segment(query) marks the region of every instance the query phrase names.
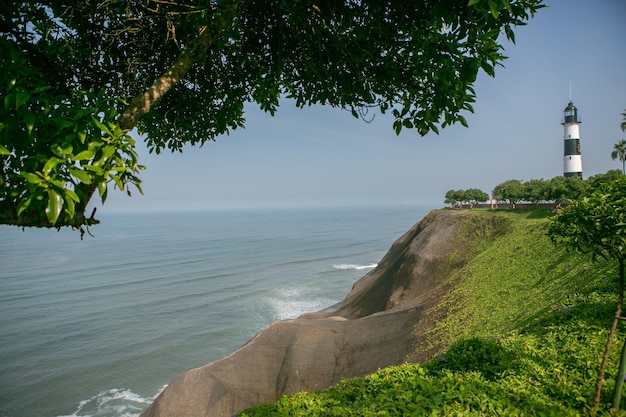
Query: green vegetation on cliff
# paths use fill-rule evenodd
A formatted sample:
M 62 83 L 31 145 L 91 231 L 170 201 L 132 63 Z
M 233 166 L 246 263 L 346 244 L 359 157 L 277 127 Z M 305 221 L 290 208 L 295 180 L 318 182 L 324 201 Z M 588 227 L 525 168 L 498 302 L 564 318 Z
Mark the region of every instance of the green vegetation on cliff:
M 422 347 L 436 352 L 431 360 L 421 364 L 409 363 L 384 369 L 363 378 L 344 380 L 326 391 L 285 396 L 275 403 L 260 405 L 240 413 L 239 417 L 280 416 L 456 416 L 476 415 L 537 416 L 588 416 L 592 406 L 598 369 L 617 300 L 616 266 L 607 261 L 592 262 L 589 256 L 570 252 L 554 246 L 547 236 L 550 212 L 540 209 L 477 211 L 467 218 L 467 228 L 461 228 L 458 239 L 464 250 L 449 253 L 448 279 L 452 289 L 431 313 L 440 318 Z M 619 349 L 613 349 L 607 370 L 599 415 L 608 415 L 619 361 Z M 616 333 L 614 342 L 620 347 L 626 335 L 623 330 Z M 621 409 L 616 415 L 626 415 Z

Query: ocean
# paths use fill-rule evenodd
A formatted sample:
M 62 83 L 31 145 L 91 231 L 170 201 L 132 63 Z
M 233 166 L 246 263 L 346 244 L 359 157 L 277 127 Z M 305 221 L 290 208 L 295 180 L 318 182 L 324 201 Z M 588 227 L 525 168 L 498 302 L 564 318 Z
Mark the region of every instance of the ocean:
M 413 206 L 221 210 L 187 213 L 101 214 L 99 224 L 81 241 L 78 232 L 66 229 L 60 231 L 0 226 L 0 417 L 137 417 L 170 381 L 187 370 L 204 365 L 228 355 L 274 321 L 293 318 L 305 312 L 323 309 L 342 300 L 357 279 L 368 273 L 387 252 L 392 243 L 435 206 Z

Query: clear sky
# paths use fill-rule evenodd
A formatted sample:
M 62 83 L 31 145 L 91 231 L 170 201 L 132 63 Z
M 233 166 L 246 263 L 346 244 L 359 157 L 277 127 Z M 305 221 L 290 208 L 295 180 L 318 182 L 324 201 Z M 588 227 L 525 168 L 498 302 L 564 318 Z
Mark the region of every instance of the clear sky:
M 443 206 L 444 194 L 451 189 L 479 188 L 488 193 L 498 184 L 509 179 L 527 180 L 537 178 L 547 179 L 563 174 L 563 111 L 571 98 L 581 117 L 581 142 L 584 178 L 613 169 L 621 169 L 621 164 L 610 157 L 614 143 L 626 137 L 619 127 L 626 107 L 626 0 L 547 0 L 546 5 L 528 25 L 516 29 L 516 44 L 505 44 L 505 68 L 497 67 L 495 79 L 481 73 L 475 86 L 477 97 L 474 114 L 466 114 L 470 127 L 453 126 L 423 137 L 409 129 L 396 136 L 392 128 L 393 118 L 377 115 L 370 124 L 353 118 L 349 112 L 328 107 L 296 108 L 288 101 L 282 104 L 274 118 L 249 105 L 246 127 L 198 148 L 187 148 L 184 153 L 151 155 L 141 146 L 141 162 L 149 168 L 142 173 L 144 195 L 134 192 L 132 198 L 110 189 L 109 198 L 99 212 L 190 210 L 218 208 L 312 206 L 380 204 L 430 204 Z

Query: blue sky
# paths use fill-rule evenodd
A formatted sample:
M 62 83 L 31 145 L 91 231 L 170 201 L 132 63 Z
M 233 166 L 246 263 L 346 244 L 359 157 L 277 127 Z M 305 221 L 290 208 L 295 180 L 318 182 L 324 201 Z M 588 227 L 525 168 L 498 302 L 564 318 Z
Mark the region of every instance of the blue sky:
M 184 153 L 153 155 L 140 148 L 141 162 L 149 168 L 142 173 L 144 196 L 134 192 L 132 198 L 112 189 L 101 212 L 191 210 L 219 208 L 364 205 L 368 204 L 428 204 L 442 207 L 445 193 L 450 189 L 479 188 L 488 193 L 499 183 L 509 179 L 551 178 L 562 174 L 563 140 L 562 114 L 571 96 L 581 118 L 581 141 L 584 178 L 622 166 L 609 157 L 614 143 L 626 137 L 619 127 L 626 107 L 626 0 L 551 0 L 528 25 L 516 29 L 516 44 L 507 44 L 505 68 L 497 68 L 495 79 L 481 73 L 475 86 L 477 97 L 474 114 L 466 115 L 470 128 L 455 126 L 421 137 L 408 129 L 397 137 L 392 129 L 392 119 L 378 114 L 370 124 L 353 118 L 349 112 L 328 107 L 296 108 L 288 101 L 282 104 L 274 118 L 249 105 L 246 127 L 199 148 L 187 148 Z

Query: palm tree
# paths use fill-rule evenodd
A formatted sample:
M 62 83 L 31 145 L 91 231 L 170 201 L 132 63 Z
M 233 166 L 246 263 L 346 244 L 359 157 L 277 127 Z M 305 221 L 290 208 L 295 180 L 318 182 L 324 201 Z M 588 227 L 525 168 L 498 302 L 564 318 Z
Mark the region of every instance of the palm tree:
M 625 175 L 626 173 L 626 140 L 623 139 L 614 145 L 614 150 L 611 154 L 612 160 L 619 159 L 622 163 L 622 170 Z M 626 125 L 626 121 L 622 125 L 624 128 Z
M 626 131 L 626 110 L 622 115 L 624 119 L 621 124 L 621 129 L 624 131 Z

